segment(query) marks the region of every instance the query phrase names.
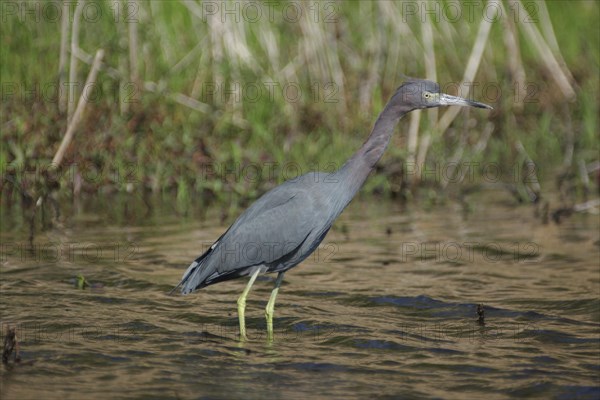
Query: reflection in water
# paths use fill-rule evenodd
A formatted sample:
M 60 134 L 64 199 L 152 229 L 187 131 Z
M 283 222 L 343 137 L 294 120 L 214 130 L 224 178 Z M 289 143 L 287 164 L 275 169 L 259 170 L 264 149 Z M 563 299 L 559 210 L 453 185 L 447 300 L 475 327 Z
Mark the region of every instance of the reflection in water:
M 246 314 L 250 342 L 239 344 L 235 301 L 246 281 L 236 280 L 208 287 L 191 296 L 166 296 L 189 262 L 214 241 L 230 221 L 221 222 L 218 208 L 185 218 L 176 216 L 169 207 L 148 210 L 129 204 L 124 214 L 104 204 L 82 205 L 65 214 L 70 216 L 63 225 L 37 235 L 33 250 L 27 244 L 27 233 L 16 214 L 2 215 L 1 306 L 3 336 L 10 326 L 17 326 L 23 363 L 2 367 L 2 398 L 80 397 L 84 395 L 168 398 L 200 397 L 299 397 L 316 396 L 357 397 L 378 396 L 498 397 L 531 395 L 597 398 L 600 349 L 599 221 L 596 216 L 577 214 L 559 225 L 539 223 L 527 207 L 513 208 L 483 197 L 470 215 L 451 204 L 433 211 L 403 210 L 391 203 L 356 200 L 338 221 L 317 252 L 287 275 L 280 291 L 275 316 L 275 342 L 267 343 L 263 311 L 275 276 L 260 277 L 249 296 Z M 485 305 L 485 325 L 477 324 L 477 304 Z M 77 288 L 78 274 L 90 284 L 83 290 Z

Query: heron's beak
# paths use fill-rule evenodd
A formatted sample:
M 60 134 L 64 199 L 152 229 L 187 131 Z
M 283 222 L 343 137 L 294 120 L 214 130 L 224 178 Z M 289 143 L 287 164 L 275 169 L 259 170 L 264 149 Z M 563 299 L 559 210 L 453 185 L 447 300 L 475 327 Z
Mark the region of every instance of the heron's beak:
M 466 99 L 459 97 L 441 93 L 439 99 L 439 105 L 446 105 L 451 106 L 449 105 L 462 106 L 468 106 L 487 109 L 493 109 L 492 107 L 486 104 Z

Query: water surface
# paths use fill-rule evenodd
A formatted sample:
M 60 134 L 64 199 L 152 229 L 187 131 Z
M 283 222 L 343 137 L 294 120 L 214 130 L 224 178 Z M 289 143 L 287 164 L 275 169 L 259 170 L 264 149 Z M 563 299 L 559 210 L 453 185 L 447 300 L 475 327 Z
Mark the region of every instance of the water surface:
M 33 251 L 27 242 L 27 228 L 17 210 L 2 210 L 1 317 L 3 335 L 9 325 L 18 327 L 22 362 L 0 367 L 2 399 L 76 398 L 305 398 L 318 397 L 357 398 L 426 397 L 490 399 L 533 395 L 542 398 L 598 398 L 600 394 L 600 323 L 599 216 L 579 213 L 558 224 L 542 224 L 529 206 L 515 206 L 504 193 L 493 193 L 474 199 L 470 213 L 451 201 L 428 212 L 416 204 L 404 209 L 395 203 L 367 198 L 355 200 L 343 214 L 316 253 L 286 275 L 275 310 L 275 341 L 266 341 L 264 311 L 275 276 L 260 277 L 249 296 L 246 313 L 250 342 L 239 343 L 235 302 L 246 280 L 235 280 L 215 285 L 187 297 L 167 295 L 188 265 L 222 233 L 233 219 L 217 207 L 179 216 L 169 204 L 154 208 L 138 201 L 91 201 L 65 206 L 59 224 L 36 235 Z M 485 306 L 485 326 L 477 323 L 477 304 Z M 75 285 L 79 274 L 91 285 L 81 290 Z

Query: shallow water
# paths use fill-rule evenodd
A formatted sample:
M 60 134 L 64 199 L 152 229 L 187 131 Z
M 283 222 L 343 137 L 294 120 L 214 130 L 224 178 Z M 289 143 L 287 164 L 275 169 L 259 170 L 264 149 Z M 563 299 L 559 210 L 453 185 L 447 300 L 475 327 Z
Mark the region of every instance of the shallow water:
M 489 193 L 474 199 L 469 214 L 453 202 L 426 211 L 415 204 L 406 210 L 391 202 L 358 199 L 344 212 L 316 254 L 286 274 L 275 309 L 275 341 L 266 341 L 264 311 L 275 276 L 260 277 L 250 294 L 246 313 L 250 342 L 239 343 L 235 302 L 246 282 L 237 279 L 209 287 L 187 297 L 167 295 L 189 263 L 217 238 L 233 218 L 221 222 L 221 210 L 212 209 L 200 216 L 177 216 L 170 205 L 150 208 L 141 202 L 119 203 L 97 201 L 65 207 L 62 223 L 37 235 L 32 253 L 27 243 L 27 230 L 17 210 L 2 210 L 1 309 L 3 336 L 8 326 L 17 326 L 22 362 L 0 367 L 2 399 L 65 398 L 305 398 L 327 396 L 342 398 L 431 397 L 488 399 L 527 396 L 565 398 L 600 398 L 600 223 L 597 215 L 577 214 L 559 224 L 542 224 L 529 206 L 516 207 L 504 193 Z M 485 326 L 477 322 L 477 305 L 485 306 Z M 82 290 L 76 287 L 77 275 L 83 275 L 90 286 Z

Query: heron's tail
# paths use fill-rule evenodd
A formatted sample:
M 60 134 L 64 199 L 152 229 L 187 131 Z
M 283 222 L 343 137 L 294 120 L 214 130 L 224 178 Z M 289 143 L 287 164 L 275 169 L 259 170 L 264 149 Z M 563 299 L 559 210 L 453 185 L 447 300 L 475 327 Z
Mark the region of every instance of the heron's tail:
M 203 287 L 206 286 L 205 282 L 206 278 L 212 274 L 212 271 L 208 271 L 206 264 L 207 255 L 211 252 L 211 248 L 208 251 L 192 262 L 183 275 L 181 281 L 169 292 L 169 296 L 181 286 L 181 293 L 185 295 Z

